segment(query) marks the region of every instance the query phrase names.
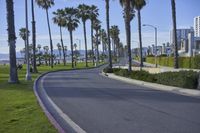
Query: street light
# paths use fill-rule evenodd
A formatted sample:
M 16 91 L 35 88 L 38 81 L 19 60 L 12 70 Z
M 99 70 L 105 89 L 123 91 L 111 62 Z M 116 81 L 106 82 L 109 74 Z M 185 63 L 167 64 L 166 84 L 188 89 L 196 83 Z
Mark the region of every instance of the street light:
M 28 9 L 27 0 L 25 0 L 25 12 L 26 20 L 25 18 L 26 22 L 25 20 L 26 26 L 26 54 L 27 66 L 26 75 L 26 79 L 27 81 L 31 80 L 30 67 L 30 66 L 29 62 L 30 64 L 29 59 L 29 40 L 28 25 Z
M 156 27 L 152 25 L 147 24 L 143 24 L 143 26 L 146 26 L 154 28 L 155 32 L 155 45 L 156 49 L 155 54 L 155 59 L 156 69 L 158 65 L 157 62 L 157 27 Z

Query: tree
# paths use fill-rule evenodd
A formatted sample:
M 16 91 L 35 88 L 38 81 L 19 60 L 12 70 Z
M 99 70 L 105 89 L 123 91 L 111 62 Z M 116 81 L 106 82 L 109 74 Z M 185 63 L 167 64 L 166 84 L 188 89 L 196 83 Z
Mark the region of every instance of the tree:
M 26 34 L 26 30 L 28 29 L 24 28 L 20 28 L 22 29 L 19 29 L 19 36 L 23 39 L 25 47 L 26 50 L 26 37 L 27 39 Z M 28 31 L 28 37 L 30 35 L 30 31 Z M 26 51 L 25 53 L 25 61 L 26 59 Z
M 140 71 L 142 69 L 143 65 L 142 49 L 142 41 L 141 26 L 141 12 L 140 12 L 142 8 L 146 5 L 146 0 L 134 0 L 135 8 L 137 10 L 138 22 L 138 30 L 139 38 L 140 52 Z
M 13 0 L 6 0 L 6 4 L 7 16 L 7 22 L 8 30 L 7 28 L 8 34 L 8 40 L 9 52 L 10 66 L 9 77 L 9 81 L 7 82 L 12 83 L 18 83 L 18 78 L 16 62 L 16 53 L 15 46 L 16 48 L 15 43 L 16 37 L 15 32 L 14 15 L 13 4 Z
M 74 68 L 74 60 L 73 55 L 74 57 L 73 48 L 73 31 L 77 28 L 79 23 L 79 19 L 77 17 L 78 10 L 74 8 L 70 7 L 72 8 L 65 8 L 64 11 L 64 17 L 66 22 L 64 23 L 67 25 L 65 25 L 69 32 L 70 36 L 71 49 L 72 61 L 72 68 Z
M 178 59 L 178 50 L 177 39 L 176 24 L 176 5 L 175 0 L 171 0 L 172 13 L 173 27 L 173 38 L 174 52 L 174 68 L 177 69 L 179 68 Z
M 88 58 L 87 49 L 87 44 L 86 29 L 86 22 L 90 17 L 90 6 L 84 4 L 80 4 L 78 7 L 78 15 L 77 13 L 78 19 L 79 17 L 82 21 L 83 25 L 84 36 L 85 44 L 85 59 L 86 67 L 88 67 L 88 61 L 87 63 Z
M 134 7 L 133 4 L 134 6 L 134 1 L 132 0 L 120 0 L 120 3 L 124 9 L 125 25 L 126 33 L 126 37 L 128 52 L 128 63 L 129 61 L 128 70 L 129 72 L 132 71 L 132 63 L 131 48 L 131 31 L 130 33 L 131 28 L 130 24 L 131 20 L 131 6 Z
M 112 69 L 112 62 L 111 51 L 110 38 L 110 30 L 109 32 L 110 26 L 109 13 L 109 0 L 105 0 L 106 4 L 106 18 L 107 30 L 108 40 L 108 44 L 109 58 L 109 68 Z
M 112 40 L 113 48 L 113 52 L 115 58 L 116 56 L 116 48 L 119 42 L 118 39 L 119 41 L 119 35 L 120 31 L 118 27 L 119 26 L 114 25 L 112 27 L 111 25 L 110 31 L 110 35 Z
M 41 63 L 41 54 L 42 56 L 40 49 L 41 49 L 41 45 L 39 43 L 37 46 L 38 50 L 39 62 L 40 65 Z
M 32 37 L 33 51 L 33 72 L 36 73 L 38 72 L 36 62 L 36 32 L 35 19 L 34 8 L 34 4 L 33 0 L 31 0 L 31 6 L 32 12 L 31 10 L 32 14 Z
M 49 13 L 48 12 L 49 8 L 51 8 L 54 4 L 54 0 L 35 0 L 38 6 L 42 8 L 46 11 L 47 21 L 49 33 L 50 44 L 51 54 L 51 68 L 53 68 L 53 47 L 52 38 L 50 25 L 49 18 Z
M 96 44 L 95 42 L 96 46 L 95 44 L 96 48 L 95 47 L 96 51 L 96 64 L 98 67 L 99 61 L 99 41 L 100 43 L 98 36 L 99 38 L 100 33 L 99 35 L 99 31 L 101 28 L 100 22 L 101 23 L 97 18 L 94 22 L 94 23 L 93 27 L 96 33 L 95 38 L 96 42 L 95 40 Z
M 59 56 L 60 60 L 59 58 L 59 62 L 60 64 L 61 56 L 61 51 L 62 49 L 60 43 L 57 43 L 57 47 L 59 52 Z
M 96 20 L 99 15 L 98 11 L 100 10 L 96 7 L 98 6 L 93 5 L 91 6 L 90 7 L 90 13 L 88 14 L 90 14 L 89 18 L 90 16 L 91 26 L 91 43 L 92 49 L 93 59 L 92 57 L 93 64 L 94 66 L 94 49 L 93 34 L 93 30 L 94 20 Z
M 64 18 L 64 10 L 60 9 L 56 9 L 58 10 L 55 12 L 53 12 L 54 17 L 53 18 L 53 22 L 59 26 L 60 30 L 61 43 L 63 55 L 64 61 L 63 59 L 64 65 L 65 67 L 66 65 L 66 57 L 64 47 L 63 41 L 62 28 L 63 27 L 65 26 L 65 22 L 66 22 Z
M 43 48 L 44 52 L 43 56 L 45 61 L 46 67 L 48 65 L 47 62 L 47 61 L 49 57 L 49 52 L 48 54 L 49 48 L 48 46 L 44 46 Z

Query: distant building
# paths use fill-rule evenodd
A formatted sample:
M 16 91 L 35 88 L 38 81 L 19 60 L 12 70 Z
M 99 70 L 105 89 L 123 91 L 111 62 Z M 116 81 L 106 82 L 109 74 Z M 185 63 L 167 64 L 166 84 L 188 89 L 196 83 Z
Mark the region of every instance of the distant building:
M 200 37 L 200 16 L 198 16 L 194 18 L 194 36 L 196 37 Z
M 181 48 L 181 44 L 182 40 L 187 40 L 188 38 L 188 34 L 194 31 L 192 27 L 189 29 L 177 29 L 177 41 L 179 51 Z M 174 44 L 173 41 L 174 43 L 173 39 L 174 40 L 173 36 L 174 38 L 174 34 L 172 30 L 170 33 L 170 43 L 173 44 Z

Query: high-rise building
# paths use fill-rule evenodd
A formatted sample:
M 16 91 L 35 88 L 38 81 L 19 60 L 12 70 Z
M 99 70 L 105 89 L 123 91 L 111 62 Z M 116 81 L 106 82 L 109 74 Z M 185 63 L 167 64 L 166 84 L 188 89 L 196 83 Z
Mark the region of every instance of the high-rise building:
M 196 37 L 200 37 L 200 16 L 198 16 L 194 18 L 194 36 Z

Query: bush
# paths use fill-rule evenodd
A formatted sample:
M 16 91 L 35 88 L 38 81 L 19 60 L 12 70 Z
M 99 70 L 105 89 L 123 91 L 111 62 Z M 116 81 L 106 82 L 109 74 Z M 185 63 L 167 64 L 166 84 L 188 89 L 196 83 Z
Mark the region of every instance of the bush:
M 108 67 L 107 67 L 103 69 L 103 72 L 108 73 L 113 73 L 113 69 Z
M 166 85 L 181 87 L 186 88 L 196 89 L 198 84 L 198 75 L 200 75 L 196 72 L 190 71 L 182 71 L 178 72 L 168 72 L 157 74 L 156 74 L 157 79 L 157 83 L 163 84 Z
M 120 76 L 127 77 L 134 79 L 139 80 L 156 83 L 167 85 L 180 87 L 184 88 L 188 88 L 195 89 L 197 88 L 198 82 L 199 73 L 192 71 L 188 71 L 172 72 L 168 72 L 156 74 L 151 74 L 145 71 L 135 71 L 129 72 L 127 71 L 129 70 L 125 69 L 116 68 L 112 70 L 115 74 Z

